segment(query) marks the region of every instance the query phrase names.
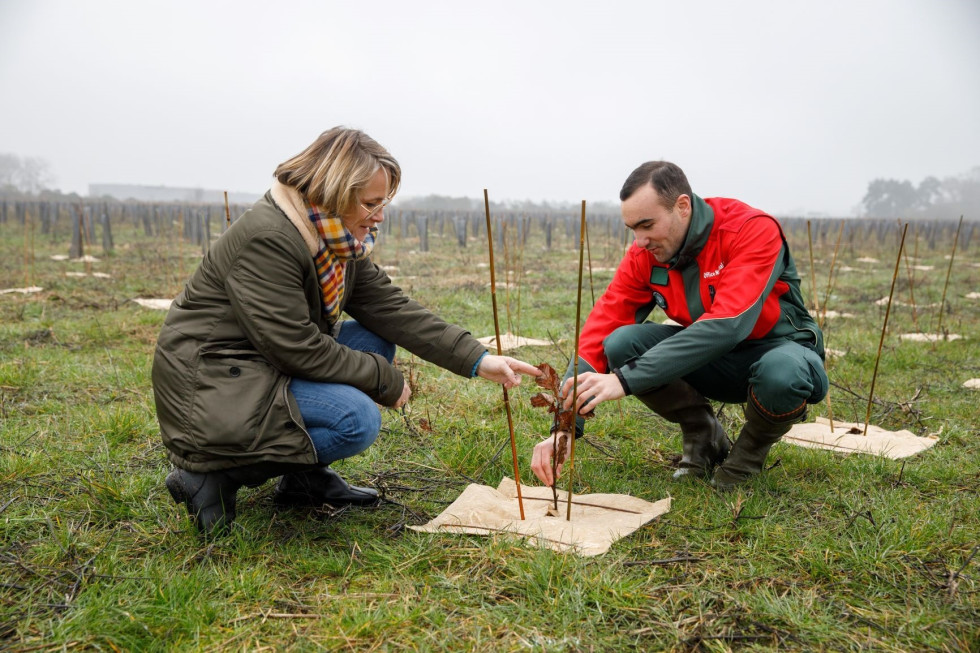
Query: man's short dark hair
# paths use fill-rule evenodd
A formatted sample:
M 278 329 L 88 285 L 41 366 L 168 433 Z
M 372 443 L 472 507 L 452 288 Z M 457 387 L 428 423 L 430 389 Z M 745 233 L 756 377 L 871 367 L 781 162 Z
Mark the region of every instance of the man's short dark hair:
M 667 161 L 649 161 L 636 168 L 627 178 L 620 192 L 620 200 L 625 202 L 637 189 L 646 184 L 651 184 L 657 192 L 663 206 L 669 209 L 673 207 L 681 194 L 693 195 L 690 185 L 683 170 L 677 165 Z

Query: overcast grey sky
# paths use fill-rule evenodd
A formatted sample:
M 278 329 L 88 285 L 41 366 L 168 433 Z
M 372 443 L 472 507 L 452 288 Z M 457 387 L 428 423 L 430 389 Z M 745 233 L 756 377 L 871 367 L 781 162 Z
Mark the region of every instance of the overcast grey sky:
M 666 158 L 682 165 L 699 195 L 736 197 L 772 212 L 850 214 L 875 176 L 909 179 L 960 174 L 980 164 L 980 2 L 976 0 L 771 1 L 435 2 L 102 1 L 0 0 L 0 151 L 48 160 L 57 188 L 86 194 L 88 182 L 154 184 L 263 192 L 277 163 L 305 147 L 322 131 L 339 123 L 363 129 L 388 148 L 404 167 L 403 195 L 445 194 L 504 199 L 615 201 L 625 175 L 645 159 Z

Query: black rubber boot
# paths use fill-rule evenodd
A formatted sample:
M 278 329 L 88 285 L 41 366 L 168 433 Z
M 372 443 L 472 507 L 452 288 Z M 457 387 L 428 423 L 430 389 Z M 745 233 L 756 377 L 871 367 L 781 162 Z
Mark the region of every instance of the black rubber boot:
M 723 491 L 731 490 L 762 472 L 770 447 L 789 431 L 793 424 L 804 419 L 807 411 L 805 405 L 778 420 L 769 419 L 764 415 L 751 398 L 745 405 L 744 413 L 746 421 L 726 460 L 715 470 L 711 483 L 716 488 Z
M 679 467 L 673 474 L 673 478 L 680 479 L 687 477 L 709 477 L 713 468 L 724 460 L 728 454 L 731 444 L 723 428 L 716 418 L 709 401 L 686 381 L 678 379 L 652 392 L 636 397 L 659 415 L 670 422 L 679 424 L 682 432 L 683 452 Z
M 236 516 L 237 491 L 243 486 L 258 487 L 271 478 L 286 473 L 309 469 L 308 465 L 285 463 L 265 462 L 214 472 L 198 473 L 176 468 L 169 473 L 166 479 L 166 486 L 175 502 L 184 504 L 196 523 L 198 530 L 207 537 L 227 534 Z
M 230 470 L 202 473 L 191 472 L 175 467 L 166 478 L 166 486 L 175 502 L 184 504 L 195 521 L 200 533 L 207 536 L 227 534 L 236 516 L 236 502 L 237 492 L 244 484 L 242 480 Z
M 380 499 L 378 491 L 372 488 L 359 487 L 350 485 L 336 472 L 327 467 L 319 467 L 306 471 L 283 475 L 277 485 L 273 498 L 275 504 L 283 506 L 319 507 L 325 504 L 336 507 L 347 505 L 368 506 L 376 504 Z

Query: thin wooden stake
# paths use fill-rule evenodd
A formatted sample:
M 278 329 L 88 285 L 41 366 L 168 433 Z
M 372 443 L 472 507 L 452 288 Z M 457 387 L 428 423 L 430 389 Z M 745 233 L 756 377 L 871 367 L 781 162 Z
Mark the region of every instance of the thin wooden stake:
M 828 277 L 828 281 L 820 322 L 818 326 L 822 329 L 826 318 L 827 307 L 831 293 L 835 267 L 844 227 L 844 222 L 842 219 L 840 226 Z
M 809 260 L 810 266 L 811 288 L 813 308 L 816 315 L 820 314 L 819 304 L 816 292 L 816 273 L 814 265 L 813 250 L 813 243 L 811 229 L 811 221 L 807 219 L 807 228 L 809 247 Z
M 921 329 L 919 327 L 917 319 L 917 307 L 914 298 L 914 293 L 911 293 L 911 284 L 910 289 L 911 296 L 913 325 L 915 329 L 916 333 L 921 333 Z M 919 234 L 918 225 L 916 225 L 913 230 L 914 234 L 914 243 L 912 260 L 918 260 L 918 240 Z M 911 272 L 912 276 L 910 278 L 910 285 L 914 277 L 914 272 Z
M 866 415 L 865 425 L 863 433 L 866 437 L 870 419 L 877 374 L 891 306 L 895 285 L 900 267 L 906 234 L 908 227 L 908 223 L 905 223 L 902 233 L 899 250 L 897 257 L 890 291 L 884 319 L 872 378 Z
M 83 247 L 83 252 L 88 252 L 91 244 L 86 223 L 84 205 L 79 204 L 78 207 L 80 226 L 80 234 Z M 91 262 L 84 253 L 82 256 L 85 260 L 85 270 L 87 275 L 91 276 L 92 266 Z
M 588 227 L 586 222 L 585 229 L 585 239 L 588 261 L 589 277 L 592 306 L 595 306 L 595 300 L 591 254 L 590 241 Z
M 492 306 L 498 356 L 502 354 L 500 330 L 496 294 L 492 231 L 490 210 L 487 189 L 484 189 L 485 206 L 489 255 L 489 262 L 491 281 Z M 515 436 L 512 416 L 507 388 L 502 384 L 503 400 L 506 412 L 511 446 L 513 467 L 521 520 L 525 520 L 524 510 L 519 471 Z
M 182 254 L 184 233 L 184 218 L 182 209 L 178 209 L 178 221 L 177 244 L 177 275 L 178 277 L 177 284 L 178 289 L 185 279 L 183 271 L 183 258 Z
M 525 269 L 524 268 L 523 259 L 530 219 L 522 215 L 522 225 L 520 243 L 518 250 L 517 270 L 515 275 L 516 289 L 516 323 L 515 334 L 518 343 L 522 334 L 521 315 L 521 293 Z
M 35 221 L 31 218 L 30 225 L 30 256 L 29 261 L 30 277 L 32 282 L 27 285 L 31 286 L 36 279 L 36 268 L 35 236 L 36 226 Z
M 816 270 L 813 266 L 813 237 L 810 231 L 810 221 L 806 220 L 806 232 L 807 238 L 810 242 L 810 286 L 813 290 L 813 307 L 819 317 L 817 326 L 822 329 L 827 317 L 827 304 L 830 299 L 830 285 L 834 278 L 834 265 L 837 261 L 837 249 L 840 245 L 840 238 L 844 231 L 844 221 L 840 222 L 840 229 L 837 233 L 837 245 L 834 249 L 834 256 L 830 263 L 830 270 L 827 274 L 827 293 L 823 301 L 823 311 L 818 307 L 817 296 L 817 277 Z M 830 433 L 834 433 L 834 408 L 830 401 L 830 385 L 827 389 L 827 418 L 830 422 Z M 824 372 L 827 373 L 827 363 L 825 359 L 823 366 Z
M 30 248 L 31 218 L 30 209 L 25 208 L 24 218 L 23 241 L 24 248 L 23 252 L 24 274 L 24 279 L 25 287 L 30 287 L 31 274 L 30 265 Z
M 577 421 L 578 412 L 577 405 L 577 394 L 578 360 L 581 313 L 581 303 L 583 276 L 586 224 L 586 203 L 583 199 L 581 206 L 581 218 L 579 252 L 579 262 L 575 329 L 575 341 L 573 353 L 573 386 L 572 401 L 573 409 Z M 570 521 L 573 491 L 574 471 L 574 458 L 576 435 L 576 429 L 573 422 L 569 460 L 566 521 Z
M 508 246 L 508 225 L 505 217 L 501 224 L 501 237 L 503 253 L 503 261 L 505 277 L 504 281 L 505 285 L 504 297 L 506 325 L 506 333 L 510 334 L 513 333 L 512 329 L 510 307 L 511 303 L 510 292 L 510 272 L 511 268 L 510 261 L 510 249 Z
M 961 215 L 955 235 L 944 287 L 940 304 L 937 331 L 937 336 L 942 333 L 942 321 L 945 304 L 945 300 L 951 272 L 953 267 L 960 231 L 963 221 L 963 215 Z
M 224 202 L 226 217 L 226 229 L 231 226 L 230 209 L 229 207 L 228 192 L 224 190 Z
M 916 314 L 916 303 L 914 293 L 914 281 L 915 273 L 912 268 L 909 255 L 905 249 L 904 258 L 909 285 L 909 294 L 912 313 L 913 324 L 917 333 L 919 333 Z M 917 227 L 914 227 L 914 233 L 917 233 Z

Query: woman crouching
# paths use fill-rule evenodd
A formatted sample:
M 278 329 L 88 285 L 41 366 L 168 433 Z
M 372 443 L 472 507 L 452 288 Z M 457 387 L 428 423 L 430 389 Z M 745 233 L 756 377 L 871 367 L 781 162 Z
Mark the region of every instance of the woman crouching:
M 399 163 L 381 146 L 361 131 L 338 127 L 325 132 L 304 151 L 276 167 L 272 188 L 216 241 L 172 305 L 159 336 L 151 376 L 161 434 L 174 467 L 165 481 L 173 500 L 184 504 L 203 534 L 226 533 L 236 516 L 236 491 L 282 475 L 273 496 L 276 505 L 370 505 L 378 500 L 377 490 L 351 486 L 328 466 L 364 450 L 376 440 L 382 422 L 378 404 L 399 409 L 410 399 L 411 389 L 393 362 L 396 345 L 463 377 L 479 376 L 509 388 L 520 384 L 519 373 L 538 376 L 538 369 L 514 358 L 490 355 L 464 328 L 450 325 L 405 295 L 370 258 L 386 208 L 400 185 Z

